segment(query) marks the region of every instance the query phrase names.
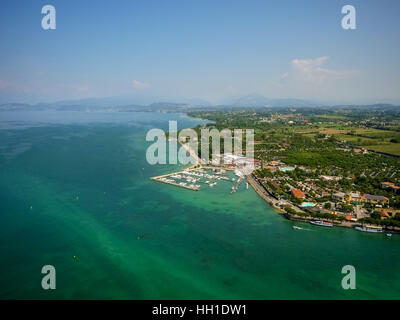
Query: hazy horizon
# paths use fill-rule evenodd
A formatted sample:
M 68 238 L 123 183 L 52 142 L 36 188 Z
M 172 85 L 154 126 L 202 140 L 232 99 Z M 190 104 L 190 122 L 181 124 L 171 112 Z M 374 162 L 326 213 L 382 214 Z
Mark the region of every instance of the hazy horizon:
M 96 97 L 90 97 L 79 99 L 41 100 L 26 101 L 22 100 L 10 101 L 0 99 L 0 105 L 23 104 L 34 106 L 47 104 L 50 105 L 69 105 L 74 104 L 83 106 L 88 105 L 95 106 L 97 103 L 99 107 L 110 107 L 134 105 L 141 106 L 149 106 L 153 104 L 162 103 L 184 104 L 188 105 L 209 107 L 228 106 L 238 106 L 236 107 L 257 106 L 284 107 L 285 101 L 290 101 L 286 104 L 287 108 L 291 106 L 290 100 L 297 100 L 305 103 L 304 107 L 315 107 L 319 106 L 323 107 L 347 105 L 357 105 L 364 106 L 379 104 L 388 104 L 396 106 L 400 106 L 400 100 L 380 99 L 382 100 L 370 100 L 348 101 L 332 100 L 328 101 L 308 99 L 299 99 L 295 97 L 277 98 L 266 97 L 255 93 L 251 93 L 247 95 L 223 99 L 216 102 L 214 102 L 199 98 L 168 97 L 146 96 L 118 96 Z M 245 103 L 241 105 L 239 101 L 244 100 L 248 97 L 251 98 L 253 95 L 261 97 L 281 104 L 280 105 L 272 104 L 264 104 L 260 103 L 256 105 L 249 105 Z
M 271 99 L 298 99 L 327 104 L 347 104 L 400 103 L 400 66 L 397 61 L 400 51 L 399 42 L 392 39 L 400 39 L 399 2 L 392 0 L 381 2 L 369 0 L 350 2 L 356 8 L 357 30 L 344 30 L 341 26 L 341 8 L 348 3 L 342 0 L 325 2 L 309 0 L 299 3 L 291 1 L 172 1 L 165 3 L 154 1 L 139 2 L 127 1 L 54 1 L 50 3 L 56 8 L 57 26 L 55 30 L 43 30 L 41 26 L 41 10 L 47 1 L 2 1 L 0 17 L 0 103 L 27 103 L 50 102 L 91 98 L 132 97 L 149 103 L 161 101 L 184 102 L 188 100 L 203 100 L 215 105 L 228 104 L 243 96 L 255 93 Z

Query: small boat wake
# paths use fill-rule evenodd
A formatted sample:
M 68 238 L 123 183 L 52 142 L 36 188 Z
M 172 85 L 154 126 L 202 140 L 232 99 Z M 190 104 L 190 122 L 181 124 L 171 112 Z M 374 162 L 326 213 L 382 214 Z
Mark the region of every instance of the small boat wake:
M 295 225 L 294 227 L 293 225 L 293 229 L 298 230 L 312 231 L 310 229 L 306 229 Z

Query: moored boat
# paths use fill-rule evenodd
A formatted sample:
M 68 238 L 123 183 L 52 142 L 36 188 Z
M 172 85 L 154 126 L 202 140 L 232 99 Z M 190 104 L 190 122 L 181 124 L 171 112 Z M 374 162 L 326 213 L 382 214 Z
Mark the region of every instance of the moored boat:
M 383 228 L 379 227 L 365 226 L 356 226 L 355 229 L 359 231 L 366 232 L 377 233 L 381 233 L 383 232 Z
M 310 221 L 311 224 L 319 226 L 329 227 L 333 227 L 333 223 L 325 221 L 319 220 L 315 221 Z

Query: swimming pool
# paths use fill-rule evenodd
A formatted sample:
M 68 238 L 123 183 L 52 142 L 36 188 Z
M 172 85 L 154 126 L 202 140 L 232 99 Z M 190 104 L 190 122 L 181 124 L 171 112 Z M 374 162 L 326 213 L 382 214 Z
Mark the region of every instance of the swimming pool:
M 285 172 L 288 171 L 292 171 L 296 168 L 292 167 L 284 167 L 280 168 L 280 170 Z
M 311 202 L 304 202 L 299 206 L 304 207 L 311 207 L 315 206 L 315 204 Z

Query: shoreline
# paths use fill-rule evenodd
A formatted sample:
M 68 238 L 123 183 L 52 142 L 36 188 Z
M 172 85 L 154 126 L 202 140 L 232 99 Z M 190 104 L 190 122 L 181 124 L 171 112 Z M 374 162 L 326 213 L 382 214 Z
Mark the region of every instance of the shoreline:
M 327 219 L 317 218 L 310 216 L 303 216 L 292 214 L 287 212 L 281 208 L 275 205 L 274 201 L 279 201 L 276 199 L 271 197 L 259 184 L 254 177 L 248 175 L 247 179 L 250 184 L 258 195 L 264 200 L 278 213 L 282 215 L 287 219 L 293 221 L 305 222 L 309 222 L 315 220 L 327 220 L 333 223 L 333 226 L 337 227 L 341 227 L 353 229 L 357 226 L 363 226 L 365 224 L 349 221 L 340 221 Z M 371 224 L 366 224 L 365 226 L 369 227 L 382 228 L 383 233 L 388 232 L 400 234 L 400 228 L 392 227 L 394 228 L 389 228 L 384 226 Z M 298 213 L 305 212 L 296 207 Z M 291 207 L 295 207 L 293 203 Z
M 283 214 L 286 212 L 280 208 L 281 207 L 276 206 L 274 202 L 279 201 L 269 195 L 259 184 L 252 176 L 246 176 L 247 180 L 257 194 L 274 209 L 278 213 Z
M 310 216 L 302 216 L 289 213 L 282 209 L 283 208 L 275 204 L 281 200 L 279 200 L 271 196 L 260 183 L 257 178 L 254 177 L 252 173 L 244 177 L 251 186 L 258 196 L 268 203 L 275 212 L 282 215 L 287 219 L 293 221 L 305 222 L 309 222 L 315 220 L 328 220 L 333 223 L 333 226 L 353 229 L 357 226 L 369 226 L 377 228 L 382 228 L 383 233 L 389 232 L 392 233 L 400 234 L 400 228 L 394 227 L 389 228 L 385 226 L 369 224 L 365 225 L 364 224 L 350 221 L 339 221 L 327 219 L 317 218 Z M 178 142 L 190 155 L 197 162 L 185 170 L 190 170 L 196 167 L 202 168 L 202 167 L 211 169 L 216 168 L 228 170 L 235 170 L 232 168 L 228 168 L 209 165 L 202 165 L 200 158 L 195 151 L 191 149 L 188 143 L 183 143 L 179 141 Z M 289 202 L 287 205 L 294 210 L 299 213 L 303 213 L 305 212 L 298 207 Z M 152 177 L 151 180 L 163 182 L 157 179 L 160 177 Z M 191 117 L 186 114 L 189 118 Z M 168 174 L 164 176 L 171 175 Z

